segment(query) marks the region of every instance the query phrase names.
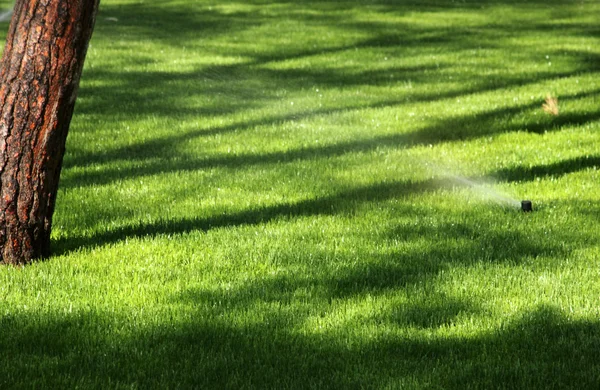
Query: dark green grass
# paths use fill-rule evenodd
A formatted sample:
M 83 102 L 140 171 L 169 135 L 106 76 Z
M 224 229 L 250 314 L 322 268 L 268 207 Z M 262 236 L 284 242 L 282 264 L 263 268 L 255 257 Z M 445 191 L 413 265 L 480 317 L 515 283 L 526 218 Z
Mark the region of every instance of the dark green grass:
M 23 268 L 0 268 L 0 388 L 597 388 L 600 384 L 600 315 L 599 308 L 600 156 L 600 53 L 599 4 L 594 1 L 149 1 L 103 0 L 88 55 L 67 147 L 55 220 L 51 258 Z M 548 93 L 559 97 L 560 115 L 546 115 L 540 107 Z M 524 215 L 513 202 L 531 198 L 535 211 Z

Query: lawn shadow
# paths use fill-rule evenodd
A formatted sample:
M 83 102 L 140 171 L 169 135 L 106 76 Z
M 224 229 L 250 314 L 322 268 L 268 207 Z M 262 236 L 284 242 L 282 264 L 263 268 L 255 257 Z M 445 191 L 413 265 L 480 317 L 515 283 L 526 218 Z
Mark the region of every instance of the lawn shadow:
M 172 220 L 159 220 L 155 222 L 124 226 L 88 236 L 74 236 L 61 238 L 53 242 L 54 254 L 64 254 L 79 248 L 89 248 L 122 241 L 129 238 L 174 234 L 184 234 L 189 232 L 261 224 L 283 218 L 295 218 L 320 215 L 329 215 L 348 212 L 361 203 L 403 198 L 442 189 L 449 189 L 470 185 L 448 178 L 441 177 L 433 179 L 415 182 L 397 181 L 347 188 L 335 193 L 312 199 L 307 199 L 296 202 L 254 207 L 213 216 L 201 216 Z M 328 157 L 353 152 L 372 150 L 378 147 L 414 142 L 406 139 L 407 135 L 393 135 L 372 139 L 371 143 L 361 140 L 324 147 L 311 148 L 283 153 L 275 153 L 262 155 L 230 156 L 203 162 L 193 161 L 180 161 L 176 167 L 180 170 L 193 170 L 214 167 L 227 167 L 232 168 L 271 163 L 286 163 L 300 159 Z M 501 181 L 529 181 L 550 176 L 555 177 L 600 166 L 600 159 L 596 156 L 581 156 L 548 165 L 541 165 L 529 167 L 517 166 L 503 169 L 485 176 Z M 156 171 L 145 171 L 144 174 L 161 172 L 165 168 L 155 165 Z M 100 182 L 104 172 L 95 177 Z M 425 138 L 420 141 L 427 143 L 433 140 Z M 410 229 L 402 233 L 410 236 Z M 459 223 L 454 229 L 461 229 Z
M 506 119 L 541 108 L 540 102 L 535 101 L 514 106 L 502 107 L 485 111 L 477 115 L 469 114 L 448 119 L 441 119 L 435 124 L 407 133 L 395 133 L 322 145 L 312 146 L 295 149 L 257 154 L 226 154 L 198 158 L 182 155 L 175 159 L 178 153 L 173 153 L 177 146 L 195 138 L 234 131 L 243 131 L 259 126 L 266 126 L 280 123 L 290 120 L 300 120 L 347 111 L 351 108 L 322 109 L 251 121 L 242 125 L 235 124 L 203 131 L 192 131 L 133 144 L 116 149 L 93 154 L 77 152 L 77 156 L 67 156 L 65 160 L 65 169 L 118 161 L 138 161 L 143 164 L 124 170 L 114 166 L 89 171 L 66 172 L 61 179 L 61 188 L 68 188 L 107 184 L 118 178 L 123 180 L 171 172 L 204 170 L 214 168 L 245 168 L 256 165 L 287 163 L 309 159 L 337 157 L 352 153 L 366 152 L 382 148 L 392 148 L 403 149 L 421 145 L 436 145 L 442 143 L 469 140 L 512 131 L 528 131 L 538 133 L 557 131 L 565 127 L 580 126 L 600 119 L 600 111 L 585 113 L 568 113 L 555 117 L 549 116 L 543 117 L 534 123 L 512 123 Z M 567 102 L 597 95 L 598 91 L 594 90 L 587 93 L 563 96 L 560 101 Z M 401 103 L 395 100 L 364 105 L 361 109 L 392 107 Z M 162 156 L 170 159 L 156 159 Z
M 121 40 L 134 40 L 141 41 L 150 40 L 162 42 L 179 47 L 193 41 L 199 37 L 208 40 L 214 39 L 224 34 L 230 34 L 243 31 L 263 23 L 260 14 L 239 11 L 229 13 L 225 15 L 208 6 L 185 4 L 178 4 L 174 6 L 167 3 L 127 4 L 101 3 L 95 27 L 95 36 L 101 36 L 109 41 L 114 42 Z
M 19 313 L 1 316 L 0 348 L 9 359 L 3 359 L 0 365 L 0 384 L 6 388 L 27 387 L 41 381 L 49 388 L 83 386 L 87 388 L 126 387 L 153 388 L 276 388 L 281 389 L 332 388 L 431 387 L 451 389 L 480 388 L 596 388 L 600 383 L 598 353 L 600 346 L 600 323 L 590 320 L 572 320 L 557 308 L 538 306 L 511 319 L 500 327 L 469 337 L 432 335 L 427 337 L 409 333 L 380 332 L 372 324 L 363 337 L 350 332 L 344 337 L 344 329 L 331 324 L 332 332 L 298 332 L 293 325 L 311 316 L 291 316 L 285 309 L 264 311 L 248 307 L 264 321 L 238 324 L 212 317 L 200 308 L 193 319 L 182 322 L 163 322 L 153 325 L 144 325 L 120 334 L 114 329 L 122 323 L 107 313 L 52 314 L 41 318 L 33 314 Z M 361 324 L 347 324 L 359 332 Z
M 91 236 L 84 236 L 58 239 L 52 243 L 54 254 L 63 254 L 79 248 L 88 248 L 117 242 L 130 238 L 171 234 L 183 234 L 195 231 L 206 231 L 212 229 L 251 225 L 256 225 L 284 218 L 297 218 L 306 216 L 327 215 L 345 212 L 352 209 L 356 204 L 369 201 L 380 201 L 392 198 L 409 196 L 412 194 L 424 192 L 452 184 L 441 180 L 429 180 L 420 182 L 388 182 L 347 189 L 327 196 L 290 203 L 285 203 L 267 206 L 261 206 L 231 213 L 207 217 L 194 217 L 176 220 L 165 220 L 153 223 L 118 228 Z
M 367 151 L 382 147 L 406 147 L 468 139 L 515 130 L 525 130 L 539 133 L 568 126 L 576 126 L 599 119 L 599 113 L 566 113 L 554 119 L 504 126 L 502 119 L 531 109 L 539 103 L 496 108 L 478 114 L 447 119 L 409 134 L 403 132 L 329 145 L 254 155 L 194 157 L 177 152 L 179 146 L 198 138 L 245 132 L 261 126 L 270 126 L 361 110 L 398 107 L 406 103 L 431 102 L 522 86 L 559 78 L 590 73 L 599 69 L 593 53 L 570 51 L 575 63 L 569 71 L 540 70 L 491 76 L 485 63 L 474 66 L 469 74 L 446 63 L 425 62 L 419 65 L 395 66 L 357 71 L 326 67 L 320 65 L 291 68 L 266 66 L 293 60 L 306 60 L 350 51 L 378 49 L 402 58 L 416 48 L 435 53 L 441 51 L 462 51 L 498 47 L 497 37 L 508 33 L 515 35 L 532 33 L 537 26 L 522 25 L 515 22 L 472 28 L 460 25 L 438 28 L 408 24 L 396 25 L 373 19 L 368 22 L 345 18 L 336 12 L 353 2 L 302 2 L 306 6 L 300 9 L 291 2 L 276 2 L 284 6 L 260 13 L 256 7 L 237 12 L 222 12 L 219 7 L 185 6 L 176 8 L 157 5 L 102 5 L 95 38 L 113 42 L 149 39 L 180 47 L 193 41 L 192 36 L 204 37 L 192 50 L 202 50 L 211 40 L 228 39 L 279 18 L 292 18 L 309 26 L 330 25 L 352 33 L 360 32 L 360 37 L 346 43 L 316 47 L 309 42 L 272 47 L 259 51 L 245 46 L 210 48 L 216 56 L 242 56 L 245 60 L 232 64 L 199 66 L 192 70 L 163 72 L 141 69 L 126 72 L 106 66 L 86 69 L 76 110 L 82 115 L 124 119 L 154 117 L 210 119 L 231 117 L 269 106 L 281 100 L 279 93 L 284 90 L 298 91 L 307 86 L 354 89 L 369 86 L 387 86 L 412 81 L 431 86 L 422 92 L 410 92 L 396 98 L 365 103 L 340 103 L 333 107 L 313 107 L 303 110 L 265 117 L 247 119 L 222 125 L 209 125 L 193 130 L 90 153 L 85 145 L 68 145 L 61 188 L 111 183 L 116 179 L 127 179 L 170 172 L 199 170 L 215 167 L 236 167 L 342 155 L 347 153 Z M 383 1 L 378 3 L 378 13 L 393 13 L 472 8 L 475 4 L 467 3 L 439 5 L 434 2 L 397 4 Z M 565 25 L 565 34 L 576 36 L 596 27 L 589 25 Z M 460 87 L 443 90 L 434 87 L 450 77 L 463 82 Z M 113 166 L 70 174 L 69 168 L 85 167 L 106 163 Z M 127 170 L 119 170 L 113 163 L 135 160 L 139 164 Z M 136 52 L 131 61 L 150 61 L 152 56 Z M 542 23 L 540 29 L 553 27 Z M 197 98 L 201 103 L 189 104 Z
M 600 155 L 585 155 L 563 160 L 555 163 L 545 165 L 525 166 L 518 166 L 502 169 L 490 175 L 498 180 L 516 182 L 524 181 L 533 181 L 539 178 L 543 178 L 560 176 L 580 171 L 591 168 L 596 168 L 600 167 Z

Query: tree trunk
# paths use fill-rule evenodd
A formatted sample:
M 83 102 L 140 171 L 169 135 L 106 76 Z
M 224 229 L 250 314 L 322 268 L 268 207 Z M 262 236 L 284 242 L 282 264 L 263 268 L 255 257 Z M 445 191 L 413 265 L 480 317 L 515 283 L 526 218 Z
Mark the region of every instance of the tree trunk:
M 89 40 L 92 33 L 99 0 L 17 0 L 15 6 L 0 67 L 0 262 L 15 264 L 24 264 L 49 255 L 51 225 L 67 134 L 75 103 L 79 81 Z

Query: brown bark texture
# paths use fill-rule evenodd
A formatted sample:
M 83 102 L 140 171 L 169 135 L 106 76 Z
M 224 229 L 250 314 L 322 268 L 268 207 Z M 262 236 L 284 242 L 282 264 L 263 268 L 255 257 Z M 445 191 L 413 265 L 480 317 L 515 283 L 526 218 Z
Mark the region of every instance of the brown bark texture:
M 0 66 L 0 262 L 12 264 L 24 264 L 49 255 L 51 225 L 67 134 L 73 111 L 87 47 L 92 33 L 99 0 L 17 0 L 15 6 Z

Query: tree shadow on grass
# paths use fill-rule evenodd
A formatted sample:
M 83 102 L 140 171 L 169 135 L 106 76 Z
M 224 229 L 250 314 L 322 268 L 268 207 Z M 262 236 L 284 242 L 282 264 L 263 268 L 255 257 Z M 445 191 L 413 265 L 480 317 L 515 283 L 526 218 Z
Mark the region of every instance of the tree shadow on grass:
M 318 66 L 283 68 L 265 66 L 287 61 L 334 55 L 351 50 L 381 50 L 401 57 L 412 49 L 455 51 L 497 47 L 498 37 L 509 31 L 513 35 L 534 33 L 537 25 L 504 24 L 471 28 L 459 25 L 437 28 L 403 24 L 401 29 L 396 24 L 378 21 L 344 20 L 336 11 L 350 4 L 346 2 L 303 2 L 303 8 L 294 3 L 281 2 L 287 6 L 260 13 L 255 11 L 223 12 L 203 6 L 115 5 L 104 5 L 99 20 L 97 36 L 109 42 L 147 39 L 167 42 L 178 47 L 193 41 L 192 36 L 202 36 L 205 43 L 217 38 L 226 38 L 291 15 L 307 25 L 338 26 L 362 37 L 331 46 L 315 47 L 307 42 L 273 47 L 260 51 L 245 47 L 211 49 L 219 56 L 247 56 L 243 63 L 201 66 L 191 71 L 156 72 L 143 69 L 127 72 L 109 67 L 86 69 L 77 108 L 78 113 L 117 119 L 152 116 L 198 118 L 227 117 L 270 105 L 282 99 L 276 92 L 286 89 L 294 91 L 314 85 L 336 88 L 359 88 L 363 86 L 386 86 L 411 80 L 433 86 L 450 76 L 464 81 L 463 86 L 452 89 L 408 93 L 398 98 L 364 104 L 340 104 L 335 107 L 309 109 L 218 126 L 213 126 L 152 139 L 121 147 L 90 153 L 84 144 L 68 146 L 61 187 L 66 188 L 109 183 L 115 180 L 179 171 L 191 171 L 217 167 L 237 167 L 343 155 L 347 153 L 368 151 L 381 147 L 404 147 L 469 139 L 514 130 L 526 130 L 539 133 L 567 126 L 576 126 L 598 119 L 598 113 L 565 113 L 557 118 L 513 125 L 502 125 L 507 117 L 532 109 L 535 104 L 496 109 L 469 116 L 448 119 L 409 134 L 401 133 L 354 140 L 326 146 L 301 148 L 285 152 L 197 157 L 178 152 L 178 147 L 197 138 L 244 132 L 260 126 L 278 125 L 289 121 L 305 120 L 357 110 L 398 107 L 405 103 L 428 102 L 521 86 L 559 78 L 594 72 L 598 69 L 593 53 L 572 51 L 568 53 L 575 61 L 568 71 L 501 72 L 495 76 L 489 76 L 488 64 L 473 65 L 468 72 L 453 69 L 451 64 L 424 62 L 419 65 L 389 67 L 356 71 Z M 475 4 L 399 3 L 381 2 L 379 12 L 401 12 L 405 10 L 429 12 L 433 8 L 472 8 Z M 69 173 L 69 168 L 114 163 L 135 161 L 137 166 L 124 170 L 111 166 L 83 172 Z M 564 34 L 577 37 L 596 27 L 589 25 L 565 26 Z M 152 60 L 139 52 L 131 59 Z M 306 5 L 322 12 L 306 12 Z M 543 30 L 552 28 L 542 22 L 538 27 Z M 202 103 L 188 104 L 192 97 Z M 118 22 L 109 21 L 106 17 L 117 18 Z
M 216 168 L 236 168 L 267 164 L 288 163 L 308 159 L 337 157 L 351 153 L 367 152 L 381 148 L 395 148 L 402 149 L 420 145 L 434 145 L 446 142 L 462 141 L 518 130 L 540 133 L 559 130 L 565 127 L 580 126 L 600 119 L 600 111 L 584 113 L 568 113 L 555 117 L 547 116 L 534 123 L 512 123 L 506 119 L 540 108 L 540 102 L 535 102 L 489 110 L 475 115 L 470 114 L 449 119 L 439 120 L 436 124 L 408 133 L 393 133 L 364 139 L 357 139 L 326 145 L 312 146 L 289 150 L 258 154 L 227 154 L 197 158 L 184 155 L 177 159 L 173 159 L 173 152 L 180 143 L 205 135 L 248 129 L 262 125 L 273 124 L 288 120 L 299 120 L 319 115 L 329 115 L 349 109 L 325 109 L 259 120 L 240 125 L 230 125 L 205 131 L 194 131 L 143 142 L 91 155 L 82 153 L 77 157 L 66 157 L 65 168 L 76 167 L 84 167 L 88 165 L 119 161 L 141 161 L 141 165 L 129 168 L 125 171 L 118 167 L 110 167 L 92 171 L 66 172 L 61 179 L 61 188 L 68 188 L 111 183 L 116 179 L 127 179 L 179 171 L 192 171 Z M 561 97 L 561 101 L 570 101 L 597 95 L 599 91 L 592 91 L 587 93 Z M 376 108 L 393 107 L 398 101 L 374 103 L 363 108 Z M 156 159 L 161 156 L 171 156 L 170 160 Z
M 566 250 L 564 243 L 568 242 L 572 245 L 580 240 L 567 231 L 549 237 L 542 231 L 546 225 L 534 226 L 524 233 L 519 228 L 499 230 L 494 226 L 496 218 L 503 213 L 500 208 L 494 212 L 492 220 L 486 220 L 479 207 L 475 207 L 468 216 L 459 214 L 450 221 L 432 225 L 424 224 L 398 225 L 390 234 L 389 239 L 407 241 L 421 238 L 453 243 L 449 246 L 438 245 L 413 256 L 406 256 L 400 251 L 396 254 L 391 269 L 386 257 L 383 265 L 378 260 L 355 273 L 355 269 L 343 267 L 337 271 L 337 278 L 323 284 L 334 286 L 335 291 L 356 291 L 364 275 L 370 275 L 376 280 L 385 281 L 379 288 L 393 288 L 413 282 L 425 274 L 435 274 L 445 267 L 447 261 L 464 263 L 463 259 L 484 260 L 489 263 L 503 262 L 523 258 L 533 259 L 547 255 L 555 256 Z M 334 215 L 351 215 L 357 208 L 366 203 L 403 199 L 441 190 L 448 190 L 465 185 L 450 179 L 432 179 L 418 182 L 388 182 L 345 189 L 331 195 L 289 203 L 261 206 L 211 216 L 161 220 L 150 223 L 141 223 L 114 228 L 89 235 L 73 235 L 60 238 L 52 243 L 54 253 L 60 255 L 76 250 L 96 247 L 120 242 L 133 238 L 137 238 L 184 234 L 198 231 L 259 225 L 277 221 L 307 217 Z M 414 204 L 397 213 L 405 217 L 420 218 L 429 214 L 431 210 L 424 211 Z M 518 212 L 516 208 L 505 208 L 506 218 L 513 220 Z M 391 277 L 381 279 L 381 274 Z M 476 222 L 465 223 L 462 219 Z M 541 241 L 539 237 L 548 237 Z
M 125 387 L 154 388 L 336 388 L 429 387 L 452 389 L 479 388 L 596 388 L 600 383 L 598 357 L 600 346 L 600 326 L 597 321 L 568 319 L 559 309 L 541 306 L 512 319 L 501 327 L 470 337 L 452 336 L 420 336 L 416 333 L 380 332 L 370 327 L 371 335 L 358 336 L 342 326 L 329 333 L 297 332 L 294 326 L 308 318 L 282 309 L 261 313 L 264 323 L 234 323 L 209 317 L 200 309 L 193 320 L 170 323 L 166 321 L 129 329 L 125 334 L 115 331 L 122 322 L 104 313 L 57 314 L 40 317 L 34 314 L 17 313 L 1 318 L 0 346 L 6 358 L 0 362 L 0 384 L 6 388 L 31 387 L 41 383 L 50 388 L 82 386 L 88 388 Z M 358 332 L 361 324 L 347 324 Z
M 100 68 L 86 69 L 77 109 L 81 114 L 136 117 L 142 115 L 225 115 L 279 99 L 270 92 L 282 89 L 296 90 L 311 84 L 335 87 L 347 87 L 385 85 L 411 80 L 434 85 L 447 77 L 448 64 L 425 63 L 415 66 L 348 72 L 344 69 L 330 69 L 321 65 L 287 69 L 266 68 L 266 64 L 326 55 L 334 55 L 348 50 L 391 49 L 400 56 L 412 48 L 452 51 L 494 46 L 498 35 L 508 31 L 527 33 L 533 29 L 529 26 L 515 25 L 490 26 L 476 30 L 460 25 L 441 28 L 428 28 L 408 24 L 398 25 L 373 20 L 366 22 L 343 20 L 344 16 L 335 12 L 344 3 L 312 4 L 307 4 L 323 12 L 292 13 L 293 17 L 310 25 L 340 26 L 351 32 L 359 32 L 368 36 L 348 43 L 314 48 L 311 41 L 280 45 L 261 51 L 243 46 L 232 49 L 227 45 L 215 52 L 216 56 L 242 56 L 250 58 L 242 63 L 205 66 L 190 72 L 153 72 L 146 69 L 126 73 L 121 69 Z M 109 22 L 101 17 L 96 36 L 110 43 L 121 40 L 166 40 L 176 47 L 196 41 L 187 37 L 205 37 L 206 43 L 217 37 L 233 39 L 234 35 L 281 18 L 290 18 L 290 11 L 306 10 L 302 7 L 291 6 L 266 12 L 247 11 L 241 12 L 222 12 L 202 6 L 179 6 L 135 5 L 104 5 L 102 15 L 116 17 L 120 22 Z M 515 74 L 505 72 L 497 77 L 489 76 L 487 66 L 474 65 L 469 72 L 451 70 L 450 75 L 471 85 L 454 94 L 466 95 L 496 88 L 502 88 L 554 78 L 566 77 L 565 73 L 547 70 Z M 396 6 L 383 7 L 379 12 L 398 12 L 403 9 L 419 12 L 430 7 L 404 3 Z M 597 70 L 597 65 L 591 61 L 583 61 L 567 73 L 573 75 Z M 206 97 L 202 107 L 185 107 L 191 95 Z M 566 31 L 571 35 L 587 31 L 591 26 L 571 26 Z M 579 52 L 578 57 L 592 55 Z M 135 53 L 133 60 L 144 53 Z M 219 104 L 211 104 L 211 97 Z M 442 99 L 445 92 L 439 91 Z M 219 100 L 219 95 L 228 97 Z M 123 50 L 131 50 L 125 45 Z
M 436 333 L 437 329 L 461 321 L 461 315 L 474 316 L 483 315 L 476 302 L 438 294 L 426 295 L 434 300 L 416 300 L 404 306 L 397 305 L 358 319 L 336 319 L 323 331 L 310 326 L 310 322 L 328 318 L 336 304 L 342 306 L 350 300 L 406 289 L 431 280 L 447 267 L 472 265 L 476 261 L 506 262 L 548 254 L 568 255 L 561 245 L 525 239 L 517 233 L 485 232 L 482 228 L 465 225 L 415 228 L 401 225 L 390 232 L 390 238 L 442 237 L 439 244 L 420 253 L 403 251 L 376 256 L 359 266 L 348 265 L 335 274 L 278 276 L 236 286 L 230 291 L 189 289 L 172 297 L 171 303 L 191 308 L 192 315 L 183 319 L 142 317 L 138 324 L 110 313 L 77 310 L 72 314 L 62 313 L 4 312 L 0 318 L 0 348 L 5 358 L 0 361 L 0 384 L 6 388 L 46 386 L 57 388 L 74 387 L 103 388 L 117 386 L 147 388 L 284 388 L 435 387 L 452 389 L 477 388 L 596 388 L 599 384 L 600 323 L 592 320 L 573 320 L 556 308 L 539 306 L 489 330 L 470 336 L 454 336 L 452 332 Z M 422 193 L 441 186 L 436 182 L 410 184 L 399 182 L 354 189 L 322 198 L 210 218 L 170 221 L 112 231 L 106 234 L 59 243 L 63 251 L 136 237 L 263 223 L 281 218 L 329 214 L 350 210 L 357 203 Z M 587 160 L 534 172 L 504 172 L 506 180 L 527 180 L 533 174 L 562 174 L 590 164 Z M 296 291 L 315 288 L 314 306 L 297 305 Z M 368 150 L 382 139 L 340 146 L 338 150 Z M 471 256 L 482 246 L 489 249 L 489 258 Z M 461 239 L 473 242 L 454 248 L 448 243 Z M 439 126 L 469 126 L 461 121 Z M 428 334 L 411 332 L 412 328 L 429 330 Z M 321 155 L 311 151 L 295 158 Z M 561 232 L 560 241 L 568 241 L 568 235 Z M 225 164 L 253 163 L 252 159 Z M 322 155 L 338 152 L 326 151 Z
M 249 225 L 256 225 L 282 218 L 296 218 L 306 216 L 329 215 L 351 210 L 357 203 L 369 201 L 385 200 L 396 197 L 402 197 L 417 193 L 428 191 L 448 184 L 447 182 L 434 180 L 419 182 L 389 182 L 348 189 L 331 195 L 313 199 L 308 199 L 293 203 L 287 203 L 258 207 L 228 214 L 202 218 L 196 217 L 177 220 L 165 220 L 149 224 L 122 227 L 88 237 L 74 237 L 60 239 L 52 243 L 54 253 L 61 254 L 80 248 L 87 248 L 121 241 L 127 238 L 162 235 L 163 234 L 181 234 L 196 231 L 205 231 L 212 229 Z
M 0 362 L 0 383 L 8 386 L 41 380 L 50 387 L 72 387 L 73 383 L 86 387 L 99 388 L 116 385 L 138 387 L 282 388 L 435 387 L 455 389 L 508 387 L 513 388 L 592 387 L 598 383 L 600 327 L 597 321 L 574 321 L 555 308 L 539 306 L 472 336 L 455 335 L 447 330 L 486 315 L 479 301 L 447 294 L 436 279 L 458 267 L 462 269 L 481 264 L 518 265 L 539 257 L 569 258 L 571 251 L 563 243 L 583 240 L 579 231 L 575 238 L 563 231 L 547 237 L 544 225 L 516 223 L 521 229 L 501 229 L 480 209 L 473 209 L 466 215 L 452 215 L 434 224 L 412 224 L 415 217 L 428 215 L 426 210 L 408 208 L 399 212 L 408 219 L 387 231 L 388 242 L 413 243 L 426 238 L 427 244 L 377 251 L 367 248 L 356 254 L 319 246 L 311 249 L 314 260 L 307 269 L 255 276 L 248 280 L 206 288 L 188 287 L 168 297 L 166 304 L 187 313 L 173 318 L 165 314 L 148 312 L 140 317 L 75 309 L 74 313 L 4 313 L 0 319 L 0 347 L 10 359 Z M 396 196 L 436 188 L 437 183 L 411 185 L 394 183 L 341 193 L 332 199 L 304 203 L 259 214 L 241 216 L 239 223 L 266 221 L 272 218 L 335 213 L 353 208 L 358 200 L 385 200 Z M 291 271 L 298 255 L 292 247 L 277 253 L 276 262 Z M 362 311 L 352 312 L 356 303 L 384 297 L 385 305 L 362 306 Z M 171 226 L 157 227 L 149 234 L 180 233 Z M 397 293 L 406 293 L 406 302 L 387 299 Z M 324 330 L 316 325 L 322 320 Z
M 212 229 L 261 224 L 283 218 L 295 218 L 307 216 L 330 215 L 348 212 L 362 203 L 383 201 L 391 199 L 398 199 L 442 189 L 450 189 L 462 186 L 469 186 L 444 177 L 417 182 L 395 181 L 345 189 L 336 193 L 313 199 L 307 199 L 292 203 L 285 203 L 258 207 L 207 217 L 194 217 L 175 220 L 162 220 L 152 223 L 144 223 L 116 228 L 89 236 L 62 238 L 53 242 L 54 253 L 63 254 L 79 248 L 88 248 L 118 242 L 129 238 L 173 234 L 182 234 L 194 231 L 206 231 Z M 596 156 L 581 156 L 548 165 L 541 165 L 530 167 L 517 166 L 500 170 L 487 176 L 498 180 L 511 182 L 528 181 L 550 176 L 556 177 L 583 170 L 600 166 L 600 159 Z M 327 152 L 328 157 L 338 153 L 347 153 L 351 150 L 356 152 L 358 147 L 367 150 L 375 146 L 368 144 L 351 143 L 344 145 L 334 145 L 331 150 L 320 148 L 316 150 L 307 150 L 297 155 L 293 153 L 274 154 L 270 156 L 260 155 L 245 160 L 240 156 L 220 161 L 220 166 L 236 167 L 268 162 L 273 163 L 288 162 L 298 158 L 323 157 L 319 152 Z M 402 233 L 407 236 L 411 236 L 411 231 L 420 231 L 413 227 Z M 468 226 L 463 226 L 464 234 L 472 234 Z M 193 162 L 189 169 L 199 169 L 198 163 Z M 391 136 L 387 141 L 387 145 L 393 140 L 397 140 L 397 136 Z M 378 139 L 382 146 L 386 144 L 382 139 Z M 458 224 L 454 228 L 460 230 L 462 225 Z M 213 160 L 212 165 L 219 161 Z
M 188 4 L 179 4 L 175 5 L 167 3 L 124 4 L 102 3 L 100 7 L 94 35 L 114 42 L 120 40 L 155 41 L 164 42 L 179 47 L 200 37 L 208 41 L 224 34 L 233 34 L 261 24 L 262 20 L 259 14 L 239 11 L 229 13 L 225 15 L 207 6 Z
M 198 289 L 189 289 L 174 300 L 182 299 L 214 307 L 216 302 L 228 302 L 222 310 L 243 310 L 255 304 L 266 305 L 289 304 L 303 299 L 316 305 L 324 304 L 329 305 L 334 301 L 360 299 L 366 296 L 374 297 L 387 296 L 403 291 L 410 291 L 416 297 L 412 303 L 396 308 L 393 315 L 395 321 L 425 327 L 425 322 L 430 321 L 439 325 L 449 322 L 462 311 L 475 313 L 479 310 L 475 301 L 467 304 L 436 290 L 434 281 L 441 275 L 455 268 L 465 268 L 483 264 L 487 266 L 502 265 L 521 265 L 544 256 L 568 257 L 571 251 L 562 243 L 573 236 L 569 234 L 551 239 L 531 239 L 543 229 L 531 228 L 532 232 L 515 231 L 500 231 L 480 221 L 468 225 L 457 222 L 458 218 L 433 226 L 401 226 L 389 232 L 388 240 L 395 243 L 402 242 L 406 244 L 379 251 L 359 248 L 350 254 L 344 252 L 344 247 L 320 249 L 312 247 L 309 241 L 302 243 L 310 254 L 311 266 L 295 271 L 286 271 L 281 274 L 255 277 L 234 287 L 216 287 L 210 290 Z M 298 254 L 295 249 L 279 248 L 273 260 L 284 269 L 298 269 Z M 415 304 L 425 311 L 419 316 Z M 418 232 L 411 236 L 407 231 Z M 441 307 L 447 305 L 446 311 Z
M 516 181 L 532 181 L 541 178 L 560 176 L 576 172 L 590 168 L 596 168 L 600 167 L 600 155 L 592 155 L 590 156 L 583 156 L 562 160 L 553 164 L 541 165 L 537 165 L 528 167 L 524 166 L 517 166 L 504 169 L 495 172 L 492 176 L 499 180 L 515 182 Z

